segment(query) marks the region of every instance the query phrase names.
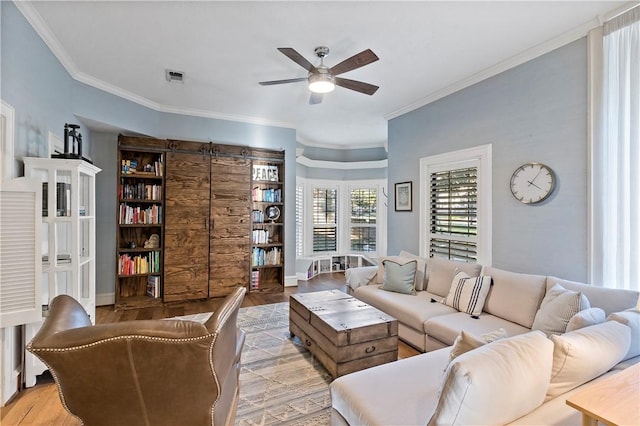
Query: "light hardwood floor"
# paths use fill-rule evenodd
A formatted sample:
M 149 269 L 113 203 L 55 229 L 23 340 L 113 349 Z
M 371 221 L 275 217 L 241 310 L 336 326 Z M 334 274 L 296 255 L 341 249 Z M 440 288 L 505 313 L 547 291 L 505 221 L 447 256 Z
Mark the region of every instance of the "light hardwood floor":
M 35 386 L 21 392 L 8 404 L 0 410 L 0 422 L 1 426 L 26 425 L 80 425 L 80 423 L 65 410 L 60 402 L 56 387 L 50 378 L 44 375 Z M 161 307 L 122 311 L 114 311 L 112 306 L 99 307 L 96 311 L 96 320 L 97 324 L 134 320 L 167 318 L 178 316 L 215 311 L 223 299 L 211 299 L 206 301 L 171 304 Z M 272 294 L 248 294 L 244 299 L 242 307 L 254 306 L 288 301 L 290 295 L 295 293 L 337 289 L 346 291 L 344 274 L 340 273 L 321 274 L 310 281 L 298 281 L 298 287 L 286 287 L 284 293 Z M 399 341 L 399 358 L 405 358 L 419 354 L 415 349 Z

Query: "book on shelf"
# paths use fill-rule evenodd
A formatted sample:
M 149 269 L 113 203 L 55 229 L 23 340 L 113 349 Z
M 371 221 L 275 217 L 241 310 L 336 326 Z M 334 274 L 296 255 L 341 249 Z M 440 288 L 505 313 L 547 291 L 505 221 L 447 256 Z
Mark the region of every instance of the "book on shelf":
M 69 254 L 57 254 L 56 257 L 56 261 L 58 264 L 71 263 L 71 255 Z M 45 253 L 42 257 L 42 261 L 45 262 L 49 262 L 49 255 Z
M 258 266 L 281 265 L 281 249 L 277 247 L 274 247 L 268 250 L 262 249 L 264 248 L 254 247 L 252 251 L 251 266 Z
M 60 217 L 71 216 L 71 183 L 57 182 L 56 185 L 56 216 Z M 44 217 L 48 216 L 48 182 L 42 182 L 42 214 Z
M 140 175 L 141 177 L 148 176 L 163 176 L 163 164 L 162 157 L 159 158 L 151 163 L 149 163 L 142 165 L 139 164 L 138 160 L 132 159 L 121 159 L 121 175 Z
M 160 273 L 160 251 L 153 251 L 148 253 L 139 255 L 132 257 L 128 254 L 120 254 L 118 261 L 118 275 L 132 275 L 152 273 Z
M 162 224 L 162 206 L 157 205 L 147 206 L 149 207 L 132 206 L 122 202 L 119 206 L 119 224 L 126 225 L 137 224 L 150 225 Z
M 252 231 L 252 242 L 255 244 L 265 244 L 269 243 L 269 230 L 257 229 Z
M 282 202 L 282 190 L 280 189 L 270 188 L 262 189 L 259 187 L 254 187 L 252 190 L 252 197 L 253 201 L 260 202 L 272 202 L 277 203 Z
M 147 296 L 155 298 L 159 298 L 160 296 L 160 277 L 158 276 L 149 276 L 147 279 L 147 283 L 146 292 Z
M 252 271 L 251 276 L 251 282 L 250 286 L 251 290 L 255 290 L 260 288 L 259 287 L 260 271 L 255 270 L 257 271 Z
M 124 179 L 121 179 L 119 191 L 119 195 L 121 199 L 135 199 L 156 201 L 160 202 L 162 199 L 162 185 L 152 185 L 141 182 L 135 183 L 126 183 Z

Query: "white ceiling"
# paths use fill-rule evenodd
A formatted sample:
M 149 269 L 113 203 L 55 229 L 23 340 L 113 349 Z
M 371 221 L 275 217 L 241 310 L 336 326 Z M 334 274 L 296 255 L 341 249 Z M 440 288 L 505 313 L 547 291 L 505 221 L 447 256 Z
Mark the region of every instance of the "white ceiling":
M 72 75 L 77 79 L 158 110 L 292 127 L 296 129 L 298 141 L 313 145 L 352 147 L 382 146 L 386 143 L 388 119 L 585 35 L 588 29 L 599 25 L 598 18 L 621 6 L 625 2 L 598 1 L 490 2 L 356 2 L 186 1 L 136 2 L 110 1 L 46 1 L 42 2 L 18 2 L 18 6 Z M 346 73 L 343 77 L 376 84 L 381 88 L 371 97 L 339 87 L 325 96 L 322 105 L 308 105 L 309 92 L 304 82 L 274 86 L 259 86 L 258 81 L 305 77 L 307 72 L 275 49 L 279 47 L 293 47 L 315 65 L 313 49 L 324 44 L 332 50 L 325 62 L 331 66 L 367 48 L 372 49 L 381 60 L 362 68 Z M 166 68 L 186 72 L 185 84 L 168 83 L 165 79 Z

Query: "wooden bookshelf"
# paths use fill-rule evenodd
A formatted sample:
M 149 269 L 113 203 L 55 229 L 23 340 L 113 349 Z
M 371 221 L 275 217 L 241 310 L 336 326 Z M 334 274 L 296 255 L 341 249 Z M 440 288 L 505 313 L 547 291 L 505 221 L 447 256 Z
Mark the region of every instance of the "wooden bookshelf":
M 248 292 L 284 292 L 284 210 L 285 202 L 284 179 L 284 165 L 283 158 L 276 158 L 272 160 L 253 160 L 252 165 L 251 194 L 252 211 L 251 216 L 251 239 L 252 243 L 251 252 L 251 278 Z
M 121 136 L 119 137 L 118 158 L 119 170 L 118 174 L 116 264 L 115 309 L 126 309 L 162 305 L 164 224 L 165 160 L 164 146 L 154 139 Z

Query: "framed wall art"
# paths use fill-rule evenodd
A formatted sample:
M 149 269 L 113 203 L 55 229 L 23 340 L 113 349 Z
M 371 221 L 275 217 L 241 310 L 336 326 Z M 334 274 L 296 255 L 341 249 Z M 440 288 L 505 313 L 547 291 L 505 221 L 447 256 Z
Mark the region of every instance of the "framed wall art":
M 395 211 L 412 211 L 412 182 L 411 181 L 407 182 L 397 183 L 395 185 Z

